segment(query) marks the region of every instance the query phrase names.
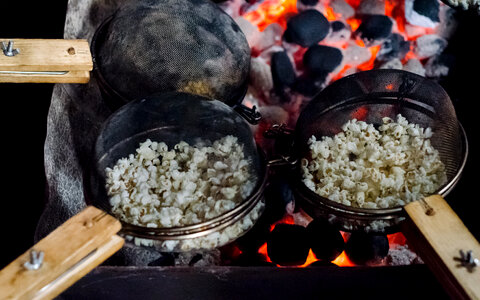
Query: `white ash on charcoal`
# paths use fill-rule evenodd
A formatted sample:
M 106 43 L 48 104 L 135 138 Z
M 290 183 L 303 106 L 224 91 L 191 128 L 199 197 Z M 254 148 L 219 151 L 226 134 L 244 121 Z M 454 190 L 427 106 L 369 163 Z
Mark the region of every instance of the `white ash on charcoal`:
M 272 75 L 271 68 L 267 61 L 261 57 L 251 57 L 250 69 L 249 78 L 250 85 L 254 87 L 254 88 L 262 97 L 267 98 L 273 88 L 273 80 Z
M 242 8 L 245 4 L 245 0 L 228 0 L 217 4 L 223 11 L 229 15 L 234 19 L 241 15 Z
M 417 37 L 427 34 L 428 30 L 428 28 L 409 24 L 410 23 L 406 23 L 405 26 L 405 33 L 407 37 L 407 38 L 411 38 L 414 39 Z
M 435 34 L 431 34 L 425 35 L 419 37 L 415 40 L 414 47 L 414 53 L 419 59 L 423 59 L 428 58 L 441 53 L 447 47 L 448 43 L 445 39 Z
M 336 17 L 339 19 L 345 20 L 350 18 L 354 16 L 355 15 L 355 11 L 353 7 L 348 4 L 345 0 L 332 0 L 329 5 L 332 9 Z
M 404 71 L 408 71 L 419 75 L 421 76 L 425 76 L 426 75 L 426 71 L 422 63 L 417 59 L 413 58 L 411 59 L 410 59 L 404 64 L 403 69 Z
M 360 3 L 356 11 L 356 14 L 361 16 L 362 15 L 384 15 L 385 13 L 385 0 L 362 0 L 364 1 L 360 1 Z
M 285 46 L 287 43 L 283 42 L 282 46 L 278 45 L 273 45 L 273 46 L 268 48 L 261 52 L 261 54 L 257 56 L 265 60 L 266 63 L 270 65 L 272 55 L 277 52 L 282 52 L 286 50 L 289 52 Z M 295 46 L 296 49 L 298 49 L 301 47 L 297 45 L 290 44 L 290 45 Z
M 455 10 L 446 5 L 442 5 L 440 8 L 439 19 L 440 17 L 440 22 L 435 31 L 437 35 L 448 40 L 455 32 L 456 31 L 458 26 L 458 22 L 455 14 Z
M 406 54 L 410 51 L 411 46 L 409 41 L 406 41 L 402 35 L 396 33 L 392 33 L 382 44 L 377 54 L 376 60 L 384 62 L 397 58 L 401 60 L 405 58 Z
M 362 22 L 358 28 L 355 32 L 355 36 L 363 40 L 364 44 L 368 47 L 381 44 L 384 40 L 390 36 L 394 23 L 390 17 L 383 15 L 368 15 L 363 18 Z
M 190 252 L 176 253 L 175 266 L 182 266 L 201 267 L 217 265 L 220 265 L 221 261 L 221 252 L 217 249 L 213 249 L 215 250 L 204 252 Z
M 273 23 L 269 25 L 261 32 L 260 33 L 259 37 L 256 41 L 252 48 L 257 51 L 260 52 L 271 47 L 272 46 L 281 44 L 281 36 L 283 32 L 283 28 L 278 24 L 277 23 Z
M 381 69 L 394 69 L 401 70 L 403 69 L 403 65 L 400 59 L 396 58 L 395 58 L 388 61 L 381 63 L 378 68 Z
M 344 59 L 343 64 L 355 67 L 368 61 L 371 59 L 372 55 L 368 48 L 359 46 L 355 43 L 354 42 L 350 42 L 348 47 L 344 50 L 343 55 L 344 53 Z
M 445 54 L 440 54 L 434 56 L 427 60 L 428 61 L 424 64 L 426 76 L 432 78 L 438 78 L 446 76 L 455 63 L 455 59 L 453 56 Z
M 440 5 L 438 0 L 405 0 L 405 17 L 408 22 L 413 25 L 424 27 L 433 28 L 437 26 L 440 21 L 439 15 Z
M 389 252 L 386 258 L 386 263 L 391 266 L 409 265 L 414 264 L 424 264 L 423 260 L 414 252 L 409 249 L 408 245 L 395 245 L 390 248 Z
M 251 48 L 252 48 L 257 44 L 259 39 L 260 39 L 261 34 L 257 26 L 253 24 L 241 16 L 238 17 L 234 19 L 234 20 L 240 28 L 244 34 L 250 47 Z
M 347 44 L 350 39 L 352 34 L 349 25 L 348 25 L 341 21 L 334 21 L 330 23 L 331 30 L 329 34 L 327 36 L 322 42 L 322 44 L 338 47 L 342 47 L 342 46 Z
M 324 39 L 328 34 L 330 30 L 330 26 L 329 22 L 323 14 L 316 10 L 310 9 L 312 10 L 306 10 L 290 18 L 287 23 L 287 27 L 284 33 L 284 39 L 288 42 L 297 44 L 303 47 L 309 47 L 316 44 Z

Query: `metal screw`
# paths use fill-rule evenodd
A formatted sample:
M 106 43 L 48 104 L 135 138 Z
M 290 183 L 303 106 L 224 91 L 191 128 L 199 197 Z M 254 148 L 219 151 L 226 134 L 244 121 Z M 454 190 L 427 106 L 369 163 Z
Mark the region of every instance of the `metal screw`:
M 2 42 L 2 46 L 3 52 L 5 56 L 12 57 L 20 53 L 19 49 L 15 49 L 13 48 L 14 44 L 14 42 L 10 40 L 7 45 L 5 42 Z
M 473 255 L 473 251 L 469 249 L 466 253 L 462 250 L 460 250 L 460 258 L 456 257 L 454 259 L 460 262 L 462 267 L 466 267 L 469 272 L 473 272 L 474 268 L 480 265 L 480 260 L 476 258 Z
M 36 250 L 31 250 L 30 255 L 30 261 L 28 261 L 24 263 L 24 267 L 29 270 L 37 270 L 42 266 L 44 258 L 44 252 L 42 251 L 37 252 Z

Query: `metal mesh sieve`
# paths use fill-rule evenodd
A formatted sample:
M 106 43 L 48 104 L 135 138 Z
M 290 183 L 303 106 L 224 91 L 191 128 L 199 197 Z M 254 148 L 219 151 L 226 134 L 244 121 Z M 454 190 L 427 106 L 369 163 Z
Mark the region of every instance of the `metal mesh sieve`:
M 210 1 L 204 0 L 151 0 L 147 1 L 129 1 L 98 28 L 92 42 L 92 52 L 94 59 L 96 75 L 102 89 L 118 107 L 131 100 L 147 96 L 157 92 L 178 91 L 193 93 L 222 101 L 231 106 L 241 102 L 246 91 L 250 60 L 250 49 L 244 35 L 234 20 Z
M 263 190 L 266 179 L 265 162 L 255 143 L 251 130 L 247 122 L 231 108 L 222 102 L 191 94 L 178 92 L 171 92 L 153 95 L 143 99 L 130 102 L 122 107 L 106 120 L 96 141 L 94 156 L 96 171 L 92 174 L 91 191 L 93 204 L 105 210 L 110 211 L 109 199 L 106 193 L 105 182 L 105 172 L 106 166 L 112 168 L 119 159 L 135 153 L 136 148 L 148 138 L 153 141 L 164 142 L 171 148 L 180 141 L 184 141 L 192 145 L 211 145 L 214 141 L 229 135 L 234 135 L 243 146 L 245 157 L 250 160 L 251 169 L 256 185 L 251 195 L 231 211 L 210 220 L 197 224 L 174 228 L 149 228 L 126 223 L 122 223 L 122 231 L 133 236 L 162 241 L 172 239 L 176 240 L 194 238 L 218 231 L 231 225 L 245 216 L 263 199 Z
M 353 118 L 377 125 L 382 124 L 382 117 L 388 117 L 395 119 L 396 114 L 401 114 L 410 122 L 418 124 L 422 127 L 430 127 L 434 133 L 431 139 L 432 145 L 439 151 L 442 162 L 445 163 L 448 182 L 436 192 L 444 196 L 451 190 L 458 180 L 466 160 L 468 146 L 464 131 L 457 119 L 454 107 L 449 97 L 442 87 L 433 81 L 409 72 L 394 70 L 374 70 L 357 73 L 343 78 L 330 85 L 312 100 L 300 114 L 295 131 L 295 146 L 298 157 L 308 157 L 309 153 L 308 139 L 313 135 L 318 139 L 323 136 L 332 136 L 342 131 L 341 126 Z M 353 230 L 369 226 L 373 228 L 372 222 L 376 220 L 382 220 L 386 222 L 382 228 L 394 225 L 403 219 L 401 215 L 402 211 L 401 207 L 385 209 L 365 209 L 350 207 L 331 201 L 316 194 L 302 184 L 299 177 L 296 189 L 300 196 L 300 201 L 311 214 L 327 216 L 331 219 L 336 219 L 345 230 Z

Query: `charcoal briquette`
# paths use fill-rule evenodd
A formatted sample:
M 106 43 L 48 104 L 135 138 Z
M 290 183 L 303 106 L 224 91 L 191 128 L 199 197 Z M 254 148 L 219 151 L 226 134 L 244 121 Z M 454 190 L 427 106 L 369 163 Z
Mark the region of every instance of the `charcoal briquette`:
M 266 208 L 263 214 L 269 219 L 271 223 L 275 222 L 282 218 L 285 214 L 287 204 L 294 201 L 293 192 L 289 184 L 286 179 L 282 178 L 272 178 L 271 182 L 266 188 L 264 194 L 266 204 Z
M 304 55 L 303 60 L 303 64 L 310 74 L 320 76 L 331 72 L 337 68 L 341 64 L 343 57 L 342 52 L 337 48 L 321 45 L 314 45 L 308 49 Z
M 307 227 L 307 232 L 310 242 L 310 246 L 312 251 L 319 260 L 327 261 L 328 262 L 332 261 L 340 255 L 344 251 L 345 247 L 345 243 L 341 234 L 339 230 L 328 222 L 327 220 L 321 219 L 315 219 L 311 221 Z
M 297 44 L 303 47 L 309 47 L 321 41 L 328 35 L 330 28 L 329 22 L 323 14 L 316 10 L 308 9 L 290 18 L 287 23 L 287 28 L 284 34 L 284 39 L 288 42 Z
M 365 41 L 367 45 L 371 45 L 376 43 L 377 41 L 381 41 L 386 38 L 389 37 L 392 31 L 393 23 L 391 19 L 387 16 L 383 15 L 366 15 L 363 19 L 355 34 Z
M 318 75 L 314 78 L 311 76 L 307 76 L 303 75 L 298 77 L 297 78 L 294 85 L 294 90 L 299 93 L 303 95 L 308 97 L 312 97 L 316 95 L 322 88 L 324 82 L 328 73 L 323 73 L 325 74 Z
M 293 66 L 285 50 L 280 52 L 276 52 L 272 55 L 271 60 L 271 69 L 274 86 L 277 91 L 289 86 L 293 85 L 296 76 L 294 71 Z
M 336 32 L 341 30 L 347 27 L 346 26 L 342 21 L 334 21 L 329 25 L 331 25 L 332 31 Z
M 415 11 L 419 14 L 429 18 L 430 19 L 435 22 L 440 22 L 439 14 L 440 8 L 440 2 L 437 0 L 414 0 L 413 6 L 413 10 Z
M 410 49 L 410 42 L 405 40 L 401 34 L 393 33 L 383 42 L 379 51 L 377 55 L 376 60 L 384 62 L 397 58 L 401 60 L 403 59 Z
M 305 263 L 310 248 L 306 228 L 299 225 L 281 224 L 277 224 L 267 239 L 267 253 L 273 263 L 286 266 L 297 265 L 301 265 Z
M 347 242 L 345 246 L 345 251 L 349 259 L 353 262 L 357 264 L 365 264 L 369 262 L 374 262 L 386 257 L 388 253 L 389 249 L 389 243 L 388 239 L 386 235 L 361 232 L 353 232 Z
M 314 5 L 318 4 L 319 1 L 317 0 L 300 0 L 301 3 L 305 5 L 312 6 L 316 6 Z

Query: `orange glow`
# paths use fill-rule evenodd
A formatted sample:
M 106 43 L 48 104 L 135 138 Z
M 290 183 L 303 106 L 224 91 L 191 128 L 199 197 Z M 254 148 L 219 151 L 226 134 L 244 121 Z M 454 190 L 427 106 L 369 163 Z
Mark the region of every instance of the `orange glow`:
M 286 28 L 287 16 L 297 13 L 296 0 L 266 0 L 260 4 L 258 8 L 254 11 L 244 14 L 243 17 L 258 27 L 261 32 L 269 25 L 273 23 L 278 23 L 284 28 Z
M 355 266 L 355 264 L 349 260 L 344 250 L 332 263 L 338 265 L 336 266 L 344 267 L 348 267 Z
M 362 0 L 346 0 L 347 3 L 355 9 L 357 9 L 361 1 Z
M 386 84 L 386 89 L 389 90 L 393 90 L 394 86 L 393 84 L 388 84 L 387 86 Z
M 277 224 L 295 224 L 295 222 L 293 216 L 288 214 L 284 214 L 286 215 L 280 220 L 274 223 L 270 226 L 270 231 L 274 231 L 273 230 Z
M 380 49 L 381 45 L 376 45 L 378 46 L 373 46 L 369 48 L 370 53 L 371 51 L 371 56 L 370 60 L 358 66 L 357 69 L 361 71 L 369 70 L 373 69 L 375 60 L 377 54 Z
M 326 16 L 327 20 L 332 21 L 338 20 L 337 19 L 337 17 L 333 9 L 334 8 L 328 7 L 326 9 Z
M 318 260 L 312 250 L 310 248 L 308 255 L 304 264 L 297 267 L 302 267 L 300 268 L 306 267 L 311 264 L 317 261 L 319 261 Z
M 350 18 L 345 21 L 350 25 L 352 32 L 355 32 L 357 30 L 361 23 L 361 20 L 356 18 Z
M 368 110 L 367 107 L 363 106 L 362 106 L 356 110 L 352 115 L 352 118 L 356 119 L 360 121 L 365 121 L 366 118 L 368 114 Z M 344 238 L 345 240 L 345 237 Z
M 265 243 L 259 248 L 258 253 L 260 254 L 264 257 L 266 261 L 272 263 L 272 262 L 268 255 L 267 248 L 267 243 Z
M 388 240 L 390 245 L 394 244 L 401 245 L 405 245 L 406 243 L 406 239 L 404 235 L 400 232 L 396 233 L 387 235 Z

